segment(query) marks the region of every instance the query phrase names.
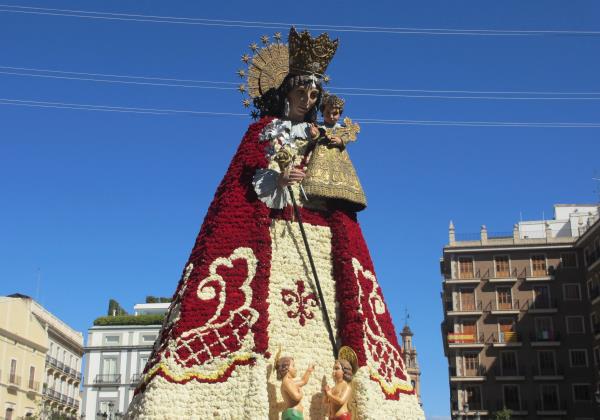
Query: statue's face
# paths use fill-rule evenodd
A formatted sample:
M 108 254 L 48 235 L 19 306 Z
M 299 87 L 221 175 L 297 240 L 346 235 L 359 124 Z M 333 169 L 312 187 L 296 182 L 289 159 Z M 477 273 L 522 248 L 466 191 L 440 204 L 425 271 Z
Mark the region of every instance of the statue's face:
M 323 115 L 325 123 L 329 125 L 333 125 L 337 123 L 339 120 L 341 115 L 341 111 L 340 108 L 332 106 L 333 105 L 328 104 L 323 110 Z
M 335 362 L 334 366 L 333 367 L 333 371 L 332 375 L 334 380 L 339 380 L 343 379 L 344 373 L 341 365 L 339 362 Z
M 287 99 L 289 103 L 289 112 L 288 117 L 293 121 L 299 122 L 304 120 L 305 116 L 308 112 L 316 103 L 319 93 L 318 88 L 309 86 L 299 86 L 288 92 Z
M 289 366 L 288 371 L 289 375 L 293 378 L 295 378 L 297 373 L 294 360 L 292 359 Z

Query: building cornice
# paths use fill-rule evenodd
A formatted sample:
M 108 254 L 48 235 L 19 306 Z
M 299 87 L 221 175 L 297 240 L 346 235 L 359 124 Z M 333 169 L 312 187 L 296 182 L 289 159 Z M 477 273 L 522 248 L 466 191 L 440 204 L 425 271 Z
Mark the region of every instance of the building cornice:
M 87 353 L 94 351 L 111 351 L 134 350 L 153 350 L 153 344 L 149 345 L 128 345 L 106 346 L 88 346 L 84 347 L 84 351 Z
M 510 251 L 529 250 L 550 249 L 548 248 L 557 249 L 570 249 L 574 248 L 574 243 L 564 244 L 556 244 L 548 243 L 543 245 L 541 244 L 516 244 L 513 246 L 502 246 L 478 245 L 473 245 L 462 247 L 458 246 L 444 247 L 443 252 L 446 253 L 456 253 L 498 251 Z
M 44 346 L 23 337 L 3 328 L 0 328 L 0 336 L 3 336 L 15 342 L 22 344 L 40 352 L 45 353 L 47 352 L 48 348 Z

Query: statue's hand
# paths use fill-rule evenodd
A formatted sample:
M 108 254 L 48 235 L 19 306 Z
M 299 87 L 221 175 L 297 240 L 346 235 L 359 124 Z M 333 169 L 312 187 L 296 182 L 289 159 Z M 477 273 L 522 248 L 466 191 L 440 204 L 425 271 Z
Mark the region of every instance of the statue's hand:
M 310 127 L 310 134 L 312 139 L 315 140 L 319 137 L 319 130 L 317 126 L 313 123 Z
M 288 173 L 282 173 L 279 178 L 278 182 L 280 187 L 286 187 L 291 185 L 295 183 L 298 183 L 302 181 L 307 174 L 301 169 L 296 168 L 292 168 Z
M 339 147 L 343 146 L 343 142 L 341 138 L 338 136 L 333 136 L 329 138 L 332 145 Z

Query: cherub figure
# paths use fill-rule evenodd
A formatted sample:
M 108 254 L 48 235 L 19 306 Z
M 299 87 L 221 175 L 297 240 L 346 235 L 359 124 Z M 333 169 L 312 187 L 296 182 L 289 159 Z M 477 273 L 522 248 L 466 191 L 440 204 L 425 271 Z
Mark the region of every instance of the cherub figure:
M 353 370 L 350 362 L 344 359 L 338 359 L 334 364 L 332 375 L 335 383 L 332 389 L 326 384 L 323 389 L 324 395 L 324 403 L 329 405 L 328 410 L 328 417 L 332 420 L 351 420 L 351 414 L 349 410 L 348 405 L 352 395 L 352 388 L 350 384 L 353 378 Z
M 282 413 L 281 420 L 303 420 L 303 407 L 301 402 L 303 397 L 302 387 L 307 384 L 310 377 L 314 369 L 314 364 L 310 364 L 301 379 L 296 379 L 297 371 L 293 357 L 281 357 L 276 362 L 277 379 L 282 381 L 281 386 L 281 392 L 286 408 Z

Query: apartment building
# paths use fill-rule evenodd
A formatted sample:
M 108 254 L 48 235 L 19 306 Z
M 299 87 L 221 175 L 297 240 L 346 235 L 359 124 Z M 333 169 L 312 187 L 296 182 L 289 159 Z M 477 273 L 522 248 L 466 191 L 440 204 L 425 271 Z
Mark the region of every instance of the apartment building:
M 490 233 L 484 225 L 476 237 L 457 235 L 452 222 L 449 228 L 449 243 L 444 247 L 441 262 L 443 284 L 441 293 L 444 315 L 442 326 L 445 354 L 448 360 L 452 418 L 488 418 L 505 408 L 512 410 L 512 418 L 554 418 L 587 419 L 600 418 L 594 395 L 597 379 L 597 367 L 592 359 L 592 335 L 594 324 L 590 320 L 590 303 L 585 290 L 596 290 L 586 283 L 587 260 L 579 244 L 582 234 L 598 217 L 598 205 L 555 205 L 555 219 L 549 220 L 518 222 L 510 232 Z
M 581 251 L 582 256 L 586 296 L 589 302 L 590 308 L 590 312 L 589 319 L 593 336 L 592 349 L 594 367 L 595 381 L 594 397 L 596 401 L 600 403 L 600 217 L 597 216 L 589 218 L 587 223 L 581 230 L 581 235 L 576 244 Z
M 83 413 L 86 419 L 118 419 L 122 417 L 131 401 L 135 387 L 141 378 L 141 374 L 150 355 L 154 343 L 158 336 L 161 327 L 160 316 L 167 313 L 170 303 L 145 303 L 134 305 L 134 315 L 126 315 L 100 318 L 88 331 L 87 345 L 85 351 L 87 364 L 84 384 L 83 407 Z M 100 319 L 107 322 L 98 322 Z
M 0 406 L 5 419 L 13 419 L 35 415 L 41 418 L 50 418 L 54 415 L 64 418 L 79 418 L 79 386 L 81 378 L 81 357 L 83 353 L 83 337 L 81 333 L 74 330 L 30 297 L 21 294 L 0 297 Z

